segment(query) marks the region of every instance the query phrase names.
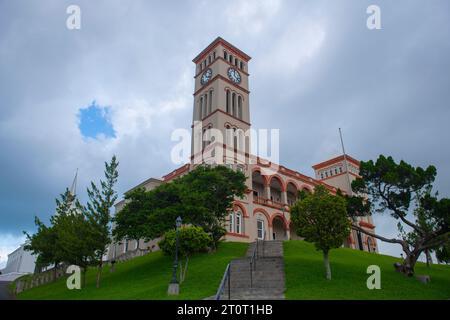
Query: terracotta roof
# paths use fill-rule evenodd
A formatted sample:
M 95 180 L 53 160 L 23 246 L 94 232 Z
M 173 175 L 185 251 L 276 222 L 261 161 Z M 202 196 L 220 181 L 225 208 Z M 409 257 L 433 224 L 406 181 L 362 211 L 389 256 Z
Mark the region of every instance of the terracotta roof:
M 195 64 L 196 63 L 207 53 L 214 47 L 219 44 L 221 44 L 235 54 L 239 55 L 246 62 L 248 62 L 251 58 L 251 57 L 233 45 L 222 38 L 218 37 L 210 44 L 192 60 Z
M 314 165 L 311 167 L 315 170 L 323 168 L 338 162 L 344 160 L 344 155 L 341 155 L 336 157 L 320 163 Z M 347 160 L 350 162 L 351 162 L 359 167 L 360 163 L 359 161 L 348 155 L 346 155 Z

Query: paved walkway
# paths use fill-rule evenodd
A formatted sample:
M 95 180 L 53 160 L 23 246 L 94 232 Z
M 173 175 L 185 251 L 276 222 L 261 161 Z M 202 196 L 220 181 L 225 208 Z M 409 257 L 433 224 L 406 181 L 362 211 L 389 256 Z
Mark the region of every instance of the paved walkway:
M 11 282 L 7 282 L 1 281 L 0 284 L 0 300 L 13 300 L 14 298 L 9 292 L 8 287 L 10 283 Z

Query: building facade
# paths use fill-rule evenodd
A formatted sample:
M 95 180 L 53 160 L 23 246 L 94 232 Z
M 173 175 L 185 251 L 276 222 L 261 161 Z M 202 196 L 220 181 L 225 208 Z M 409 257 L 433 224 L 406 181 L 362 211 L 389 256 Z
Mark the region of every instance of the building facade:
M 277 240 L 299 239 L 290 221 L 289 206 L 295 203 L 299 189 L 312 193 L 317 185 L 324 185 L 331 193 L 336 193 L 339 187 L 344 193 L 351 194 L 350 182 L 358 176 L 360 162 L 346 154 L 320 163 L 313 166 L 315 174 L 314 178 L 251 154 L 251 130 L 249 94 L 249 63 L 251 57 L 225 40 L 219 37 L 194 58 L 195 68 L 194 78 L 195 82 L 194 94 L 191 151 L 191 162 L 158 179 L 150 179 L 137 186 L 150 190 L 161 183 L 167 183 L 191 170 L 201 164 L 223 164 L 233 169 L 242 171 L 247 177 L 247 191 L 244 198 L 235 200 L 234 207 L 227 220 L 227 229 L 226 240 L 233 241 L 252 242 L 256 239 Z M 376 239 L 353 231 L 343 245 L 347 247 L 374 252 L 378 251 Z M 148 247 L 157 248 L 157 241 L 148 242 L 132 240 L 115 245 L 110 257 L 126 252 L 129 248 Z M 360 226 L 373 232 L 375 228 L 372 217 L 361 217 L 356 221 Z M 116 204 L 116 211 L 123 207 L 124 200 Z
M 0 281 L 4 281 L 1 279 L 8 279 L 9 282 L 20 276 L 24 274 L 33 273 L 35 270 L 35 266 L 36 256 L 33 255 L 31 251 L 28 251 L 24 249 L 25 244 L 22 244 L 21 246 L 9 254 L 8 253 L 8 258 L 7 263 L 5 268 L 1 270 Z

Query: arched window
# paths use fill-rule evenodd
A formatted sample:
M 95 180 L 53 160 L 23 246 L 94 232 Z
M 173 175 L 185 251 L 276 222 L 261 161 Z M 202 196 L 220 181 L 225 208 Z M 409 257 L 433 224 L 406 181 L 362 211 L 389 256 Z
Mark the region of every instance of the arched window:
M 210 54 L 208 58 L 208 63 L 210 64 L 212 62 L 212 58 Z
M 209 102 L 208 109 L 208 113 L 209 115 L 212 111 L 212 102 L 213 94 L 213 90 L 210 90 L 209 93 Z
M 229 113 L 230 111 L 230 92 L 228 89 L 226 92 L 226 112 Z
M 236 95 L 233 91 L 232 98 L 232 115 L 235 116 L 236 116 Z
M 207 113 L 208 100 L 208 96 L 206 93 L 204 96 L 205 101 L 204 99 L 203 117 L 206 117 Z
M 230 130 L 230 125 L 226 125 L 226 132 L 225 130 L 226 138 L 226 145 L 230 145 L 231 144 L 231 140 L 232 130 Z
M 200 121 L 203 117 L 203 95 L 200 99 L 199 108 Z
M 239 59 L 235 58 L 235 65 L 237 68 L 238 64 L 238 60 Z
M 238 99 L 238 118 L 241 119 L 242 119 L 242 98 L 239 94 Z
M 229 62 L 232 63 L 233 63 L 233 57 L 230 53 L 229 58 Z
M 227 60 L 228 59 L 228 55 L 226 51 L 224 51 L 224 59 Z
M 215 61 L 216 57 L 216 51 L 214 51 L 213 54 L 213 58 Z
M 234 142 L 233 147 L 235 149 L 237 149 L 238 145 L 238 133 L 236 132 L 236 128 L 233 128 L 233 144 Z
M 239 210 L 236 214 L 235 230 L 235 234 L 236 233 L 240 234 L 242 231 L 242 215 L 240 211 Z
M 243 70 L 244 69 L 244 65 L 242 61 L 240 63 L 240 69 Z
M 234 232 L 234 213 L 231 213 L 229 216 L 229 232 L 232 233 Z

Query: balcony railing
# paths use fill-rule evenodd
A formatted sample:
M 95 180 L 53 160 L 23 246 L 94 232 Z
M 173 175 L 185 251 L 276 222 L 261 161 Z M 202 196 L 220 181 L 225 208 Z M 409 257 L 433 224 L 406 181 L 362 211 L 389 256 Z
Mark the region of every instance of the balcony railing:
M 288 205 L 280 202 L 275 201 L 261 197 L 258 197 L 254 196 L 253 199 L 254 199 L 253 202 L 259 204 L 268 206 L 275 207 L 280 209 Z

